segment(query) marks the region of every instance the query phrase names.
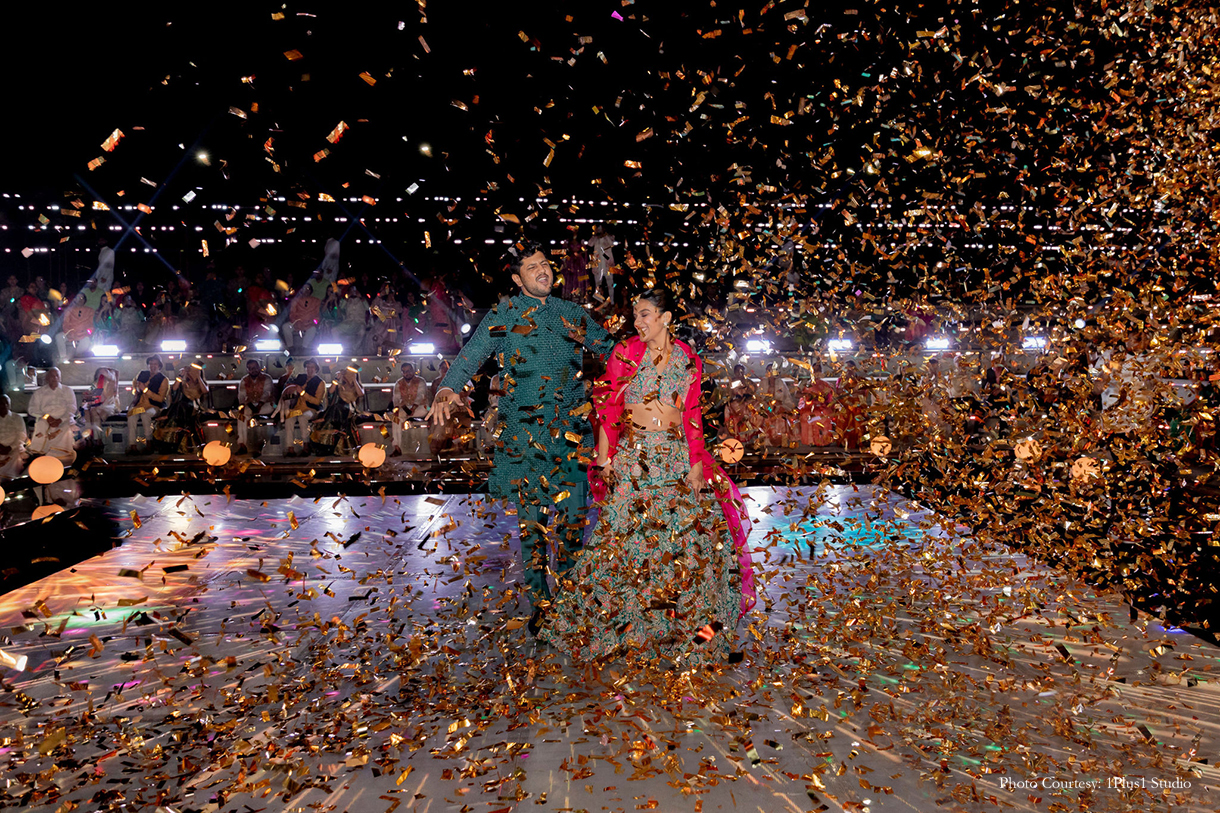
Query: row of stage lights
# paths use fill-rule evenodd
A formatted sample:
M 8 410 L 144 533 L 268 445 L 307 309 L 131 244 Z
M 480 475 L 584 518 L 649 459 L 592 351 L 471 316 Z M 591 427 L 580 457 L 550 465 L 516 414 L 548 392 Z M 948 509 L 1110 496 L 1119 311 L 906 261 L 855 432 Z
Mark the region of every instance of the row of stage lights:
M 556 204 L 569 205 L 607 206 L 629 208 L 634 205 L 640 208 L 667 208 L 671 206 L 705 208 L 709 206 L 709 202 L 694 202 L 673 204 L 644 202 L 640 203 L 570 199 L 560 199 Z M 1030 212 L 1037 211 L 1037 207 L 1028 205 L 1003 204 L 980 207 L 986 211 L 1015 212 L 1019 210 Z M 959 212 L 959 207 L 955 204 L 915 206 L 921 212 L 942 211 Z M 219 211 L 241 211 L 241 205 L 215 204 L 198 204 L 201 209 Z M 463 197 L 425 196 L 419 200 L 449 203 L 462 203 Z M 878 204 L 870 203 L 867 207 L 875 209 L 891 209 L 902 208 L 906 211 L 913 211 L 907 204 L 899 203 Z M 315 202 L 348 202 L 355 203 L 366 202 L 363 197 L 350 197 L 346 199 L 331 200 L 321 199 Z M 816 203 L 806 208 L 829 209 L 834 207 L 833 203 Z M 126 211 L 136 211 L 139 205 L 124 204 L 113 207 Z M 20 204 L 18 210 L 37 211 L 39 207 L 35 204 Z M 58 212 L 63 208 L 61 204 L 47 204 L 44 210 Z M 1118 210 L 1124 213 L 1144 211 L 1131 207 L 1124 207 Z M 487 196 L 476 196 L 471 199 L 476 202 L 491 201 Z M 550 198 L 541 197 L 534 199 L 534 203 L 550 203 Z M 287 197 L 281 196 L 269 199 L 277 202 L 287 202 Z M 19 194 L 3 193 L 4 198 L 21 198 Z M 264 204 L 245 206 L 250 210 L 262 209 Z M 1073 207 L 1061 207 L 1058 211 L 1065 212 L 1074 211 Z M 1163 211 L 1163 205 L 1157 202 L 1155 211 Z M 171 207 L 175 211 L 184 208 L 176 204 Z M 1096 206 L 1093 210 L 1105 210 L 1105 206 Z M 403 202 L 404 198 L 396 197 L 395 202 Z M 527 198 L 519 197 L 519 202 L 526 202 Z
M 749 354 L 769 354 L 772 350 L 773 342 L 765 339 L 748 339 L 745 343 L 745 351 Z M 825 346 L 827 351 L 833 353 L 846 353 L 855 350 L 854 342 L 849 339 L 828 339 Z M 416 342 L 408 345 L 407 356 L 428 356 L 436 353 L 436 344 L 428 342 Z M 948 352 L 953 344 L 948 337 L 932 337 L 925 341 L 926 352 Z M 123 354 L 118 345 L 95 345 L 92 349 L 94 358 L 118 358 Z M 284 348 L 281 339 L 263 339 L 255 342 L 254 350 L 258 352 L 282 352 Z M 341 343 L 319 343 L 316 348 L 317 355 L 328 357 L 341 356 L 345 350 Z M 163 340 L 160 346 L 162 353 L 181 354 L 187 351 L 187 342 L 180 340 Z M 1028 351 L 1046 349 L 1047 339 L 1041 336 L 1028 336 L 1023 339 L 1022 348 Z M 52 339 L 45 335 L 39 338 L 45 343 L 50 344 Z M 469 333 L 469 325 L 463 325 L 463 333 Z
M 108 344 L 98 344 L 91 347 L 93 357 L 101 359 L 120 358 L 124 353 L 118 345 Z M 413 342 L 408 345 L 406 355 L 413 356 L 430 356 L 437 352 L 435 343 L 429 342 Z M 276 339 L 258 339 L 254 344 L 254 351 L 262 353 L 284 352 L 283 341 Z M 160 344 L 161 352 L 169 354 L 182 354 L 188 351 L 188 343 L 184 340 L 163 340 Z M 340 356 L 344 353 L 344 346 L 340 343 L 320 343 L 315 348 L 318 355 L 326 357 Z M 45 344 L 51 344 L 52 338 L 45 334 L 38 339 Z M 462 333 L 467 333 L 471 330 L 468 323 L 462 326 Z
M 925 351 L 930 353 L 947 352 L 952 349 L 952 339 L 943 336 L 929 337 L 924 344 Z M 854 343 L 850 338 L 826 339 L 825 348 L 828 352 L 838 354 L 847 353 L 853 351 L 855 347 Z M 773 341 L 765 339 L 747 339 L 744 346 L 746 354 L 768 354 L 772 352 Z M 1026 351 L 1038 351 L 1046 348 L 1048 342 L 1045 336 L 1028 336 L 1023 338 L 1022 349 Z M 1075 325 L 1078 329 L 1085 327 L 1084 320 L 1076 320 Z

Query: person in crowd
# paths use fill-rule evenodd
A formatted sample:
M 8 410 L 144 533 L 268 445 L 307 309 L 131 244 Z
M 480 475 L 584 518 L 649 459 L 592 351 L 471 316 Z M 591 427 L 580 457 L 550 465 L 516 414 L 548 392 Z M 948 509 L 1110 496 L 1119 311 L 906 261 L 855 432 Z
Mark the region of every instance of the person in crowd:
M 369 310 L 371 326 L 369 340 L 371 352 L 377 355 L 384 355 L 401 347 L 402 308 L 391 286 L 387 283 L 381 287 Z
M 11 479 L 20 475 L 25 467 L 27 434 L 24 418 L 11 410 L 11 402 L 8 395 L 0 393 L 0 479 Z
M 408 360 L 401 365 L 400 370 L 402 375 L 395 385 L 392 396 L 393 415 L 392 428 L 392 456 L 402 455 L 403 433 L 408 426 L 408 421 L 426 417 L 430 399 L 427 385 L 421 376 L 417 375 L 415 365 Z
M 561 271 L 563 279 L 563 299 L 582 305 L 589 300 L 589 267 L 585 245 L 580 238 L 577 227 L 569 226 L 569 237 L 565 245 L 565 255 Z
M 799 439 L 801 446 L 826 447 L 834 445 L 834 411 L 835 391 L 833 386 L 822 378 L 823 370 L 821 362 L 815 359 L 811 365 L 811 379 L 801 391 L 798 406 Z
M 152 303 L 147 312 L 146 341 L 149 346 L 157 349 L 162 341 L 178 339 L 175 299 L 162 287 L 158 286 L 152 293 Z
M 26 292 L 19 300 L 21 331 L 24 335 L 40 335 L 45 332 L 51 323 L 49 312 L 46 301 L 39 295 L 37 282 L 32 282 L 27 285 Z
M 415 292 L 407 291 L 403 298 L 403 340 L 404 346 L 430 335 L 432 330 L 427 303 L 421 301 Z
M 51 367 L 46 372 L 44 385 L 36 390 L 31 397 L 27 410 L 29 414 L 36 417 L 34 434 L 29 446 L 30 454 L 54 456 L 67 466 L 75 461 L 74 417 L 78 411 L 74 391 L 61 383 L 61 373 L 58 367 Z
M 320 320 L 321 306 L 325 296 L 324 286 L 321 280 L 312 280 L 304 284 L 293 299 L 289 309 L 289 314 L 283 338 L 288 349 L 293 352 L 308 352 L 313 348 Z
M 104 443 L 103 423 L 119 411 L 118 371 L 108 366 L 94 370 L 94 385 L 82 403 L 81 409 L 84 425 L 81 441 L 82 445 L 99 449 Z
M 143 444 L 147 448 L 152 437 L 151 433 L 153 420 L 166 406 L 170 383 L 162 371 L 162 360 L 157 354 L 146 358 L 147 369 L 139 374 L 132 384 L 133 397 L 131 405 L 127 411 L 128 453 L 132 454 L 140 452 L 139 444 Z M 142 429 L 142 434 L 137 434 L 137 425 Z
M 451 353 L 456 351 L 461 347 L 460 334 L 461 320 L 454 303 L 454 295 L 450 290 L 443 275 L 437 273 L 426 283 L 427 289 L 426 302 L 430 324 L 427 337 L 436 345 L 439 352 Z
M 285 432 L 285 456 L 308 455 L 311 430 L 311 422 L 326 408 L 327 390 L 324 380 L 319 376 L 319 364 L 315 359 L 309 359 L 304 365 L 305 373 L 294 380 L 283 392 L 280 399 L 280 410 Z M 297 433 L 301 449 L 297 449 Z
M 186 341 L 188 348 L 200 348 L 208 335 L 208 328 L 209 314 L 204 311 L 202 304 L 195 296 L 189 294 L 178 313 L 176 321 L 176 334 L 173 338 Z
M 135 304 L 141 311 L 147 321 L 150 315 L 152 305 L 153 293 L 146 285 L 143 279 L 136 281 L 130 290 L 130 294 Z
M 88 353 L 92 343 L 95 327 L 96 310 L 88 305 L 85 293 L 79 293 L 70 306 L 64 311 L 61 326 L 61 332 L 55 336 L 55 341 L 58 359 L 67 361 Z
M 858 449 L 864 432 L 868 402 L 867 384 L 861 379 L 856 361 L 849 360 L 844 362 L 838 384 L 838 395 L 835 406 L 835 428 L 838 441 L 846 449 Z
M 232 302 L 244 302 L 245 298 L 245 293 L 251 283 L 246 271 L 242 265 L 238 265 L 234 270 L 233 274 L 227 284 L 227 299 Z
M 106 286 L 102 285 L 101 282 L 97 276 L 93 276 L 88 281 L 79 294 L 84 297 L 86 307 L 90 308 L 95 312 L 100 312 L 105 304 L 110 298 L 110 293 Z
M 132 296 L 125 294 L 116 313 L 112 315 L 110 322 L 112 332 L 119 334 L 133 348 L 140 347 L 144 339 L 146 326 L 144 312 L 136 303 Z
M 333 340 L 352 352 L 365 352 L 367 348 L 366 339 L 367 324 L 369 317 L 369 303 L 354 286 L 349 284 L 343 287 L 342 293 L 337 295 L 336 311 L 337 321 L 333 330 Z
M 276 382 L 273 388 L 272 401 L 278 403 L 282 401 L 284 394 L 290 386 L 299 385 L 295 361 L 292 357 L 288 357 L 284 364 L 284 372 Z
M 555 274 L 540 244 L 526 242 L 513 247 L 505 258 L 506 271 L 520 293 L 500 303 L 476 327 L 451 368 L 439 383 L 429 415 L 437 428 L 450 422 L 454 412 L 467 410 L 459 393 L 494 354 L 502 362 L 499 435 L 488 485 L 490 496 L 516 504 L 526 585 L 525 594 L 534 610 L 528 629 L 536 634 L 551 594 L 547 578 L 548 559 L 547 520 L 556 524 L 549 532 L 559 537 L 558 573 L 568 570 L 583 543 L 589 479 L 580 462 L 581 448 L 592 448 L 588 419 L 577 409 L 586 396 L 581 375 L 585 347 L 602 358 L 613 346 L 608 333 L 581 307 L 551 295 Z
M 204 281 L 199 287 L 199 298 L 205 311 L 209 315 L 208 334 L 211 349 L 225 350 L 241 343 L 244 310 L 239 307 L 235 313 L 234 303 L 241 303 L 241 299 L 229 299 L 227 292 L 227 283 L 213 267 L 209 267 Z
M 6 282 L 6 286 L 0 290 L 0 308 L 16 307 L 18 302 L 25 292 L 25 289 L 19 284 L 18 279 L 15 275 L 9 275 Z
M 203 445 L 203 430 L 202 423 L 211 406 L 209 385 L 203 377 L 203 367 L 195 362 L 183 367 L 180 375 L 171 387 L 169 402 L 164 412 L 157 420 L 154 427 L 153 436 L 158 445 L 172 453 L 192 454 Z
M 614 304 L 614 292 L 613 269 L 615 265 L 614 248 L 617 244 L 613 235 L 608 233 L 604 225 L 599 223 L 594 226 L 594 232 L 587 244 L 589 251 L 589 264 L 592 281 L 592 294 L 595 299 L 600 295 L 600 290 L 604 281 L 607 292 L 606 303 L 612 308 Z
M 564 587 L 545 619 L 540 637 L 581 663 L 610 660 L 624 655 L 642 660 L 665 660 L 684 670 L 725 660 L 732 647 L 738 620 L 755 600 L 742 502 L 705 447 L 699 403 L 703 364 L 691 347 L 671 336 L 674 312 L 667 289 L 656 287 L 637 298 L 633 306 L 636 335 L 616 346 L 595 397 L 599 427 L 595 462 L 612 483 L 612 491 L 602 507 L 593 543 L 562 580 Z M 702 493 L 711 478 L 726 498 L 722 506 Z
M 781 375 L 777 363 L 772 362 L 767 365 L 765 374 L 755 394 L 756 405 L 755 414 L 759 420 L 755 430 L 765 439 L 768 446 L 784 448 L 788 446 L 792 434 L 792 415 L 795 405 L 789 387 Z
M 259 360 L 251 358 L 246 361 L 247 375 L 240 380 L 238 388 L 237 433 L 239 442 L 235 453 L 244 454 L 250 451 L 249 432 L 251 425 L 258 417 L 270 415 L 273 411 L 273 381 L 269 375 L 265 373 Z
M 247 343 L 251 345 L 257 340 L 266 336 L 277 315 L 275 304 L 275 292 L 270 269 L 264 267 L 256 280 L 250 283 L 245 292 L 245 305 L 244 309 L 247 332 Z
M 344 454 L 357 447 L 359 437 L 356 425 L 365 394 L 357 367 L 348 366 L 341 371 L 337 380 L 333 382 L 327 394 L 326 404 L 310 436 L 311 443 L 324 454 Z

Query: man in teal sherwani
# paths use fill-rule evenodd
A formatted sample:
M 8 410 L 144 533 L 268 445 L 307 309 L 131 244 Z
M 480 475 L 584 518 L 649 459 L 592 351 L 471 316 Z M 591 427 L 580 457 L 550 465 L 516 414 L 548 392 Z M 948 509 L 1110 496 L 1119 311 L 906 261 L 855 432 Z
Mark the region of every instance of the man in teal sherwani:
M 492 354 L 499 360 L 501 383 L 496 449 L 488 486 L 490 496 L 516 504 L 521 537 L 522 561 L 530 600 L 535 612 L 529 630 L 535 633 L 550 593 L 546 575 L 548 559 L 546 519 L 554 517 L 559 538 L 558 573 L 566 572 L 582 544 L 588 495 L 587 476 L 578 456 L 589 456 L 594 446 L 588 419 L 590 409 L 582 374 L 584 348 L 604 357 L 613 348 L 613 339 L 579 306 L 551 295 L 555 271 L 539 245 L 527 242 L 514 248 L 505 260 L 520 293 L 501 303 L 482 320 L 440 384 L 429 414 L 435 424 L 447 422 L 463 388 Z

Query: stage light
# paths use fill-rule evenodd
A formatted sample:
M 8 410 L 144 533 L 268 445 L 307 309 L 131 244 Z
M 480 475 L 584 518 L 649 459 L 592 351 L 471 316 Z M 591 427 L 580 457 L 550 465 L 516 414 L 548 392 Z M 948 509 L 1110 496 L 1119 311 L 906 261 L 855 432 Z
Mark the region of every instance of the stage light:
M 460 330 L 463 335 L 467 334 L 471 331 L 472 327 L 469 323 L 463 323 Z
M 1035 336 L 1025 337 L 1023 344 L 1023 349 L 1028 350 L 1038 350 L 1043 349 L 1047 346 L 1047 341 L 1045 337 Z
M 358 458 L 362 465 L 368 468 L 378 468 L 385 462 L 386 456 L 386 449 L 373 443 L 366 443 L 359 449 Z
M 1085 320 L 1081 318 L 1077 318 L 1074 322 L 1074 327 L 1079 330 L 1079 329 L 1083 329 L 1087 326 Z
M 1041 453 L 1041 447 L 1037 440 L 1033 438 L 1027 438 L 1016 443 L 1014 447 L 1015 456 L 1020 460 L 1028 460 L 1037 458 Z
M 206 165 L 210 165 L 210 159 L 208 153 L 204 151 L 199 151 L 196 155 L 197 160 L 202 163 Z
M 769 353 L 771 350 L 771 343 L 769 340 L 751 339 L 746 341 L 745 349 L 747 353 Z
M 742 458 L 744 454 L 744 446 L 739 440 L 732 438 L 727 438 L 721 444 L 719 450 L 719 456 L 725 463 L 732 464 L 738 463 Z
M 1071 477 L 1078 480 L 1083 479 L 1096 478 L 1100 476 L 1101 470 L 1097 459 L 1085 456 L 1076 460 L 1072 465 L 1070 471 Z
M 64 474 L 64 464 L 58 459 L 45 454 L 34 459 L 30 464 L 28 470 L 28 475 L 37 483 L 45 485 L 57 482 Z
M 187 343 L 183 340 L 163 340 L 160 345 L 161 351 L 169 353 L 171 352 L 178 353 L 186 352 L 187 348 Z
M 426 157 L 431 157 L 432 153 L 432 149 L 430 144 L 425 142 L 420 144 L 419 148 L 419 152 Z
M 39 335 L 39 341 L 44 344 L 48 344 L 48 345 L 52 343 L 52 339 L 50 335 L 46 334 Z
M 213 440 L 204 446 L 203 453 L 203 457 L 209 466 L 223 466 L 231 459 L 231 450 L 229 446 L 218 440 Z
M 37 507 L 32 514 L 32 520 L 38 520 L 51 516 L 64 510 L 62 506 L 52 504 Z
M 278 352 L 282 350 L 282 342 L 278 339 L 260 339 L 255 342 L 255 350 L 259 352 Z
M 318 354 L 326 356 L 336 356 L 343 353 L 343 345 L 339 343 L 322 343 L 316 347 Z
M 17 671 L 25 671 L 28 661 L 28 656 L 24 654 L 17 656 L 0 649 L 0 664 L 10 669 Z
M 950 345 L 950 339 L 946 337 L 932 337 L 926 341 L 925 346 L 928 351 L 944 351 L 949 349 Z
M 95 358 L 117 358 L 120 354 L 120 348 L 116 345 L 102 345 L 93 345 L 92 351 Z
M 831 352 L 839 352 L 848 351 L 853 348 L 853 342 L 849 339 L 829 339 L 827 342 L 827 349 Z
M 429 355 L 436 352 L 434 343 L 420 342 L 418 343 L 413 343 L 408 346 L 408 353 L 414 355 Z

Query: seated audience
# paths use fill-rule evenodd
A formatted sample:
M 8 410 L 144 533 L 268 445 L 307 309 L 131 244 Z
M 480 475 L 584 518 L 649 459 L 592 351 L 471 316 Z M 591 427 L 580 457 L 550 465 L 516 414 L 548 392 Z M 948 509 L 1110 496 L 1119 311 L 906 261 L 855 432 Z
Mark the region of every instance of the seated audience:
M 76 460 L 74 448 L 74 417 L 77 411 L 76 396 L 69 387 L 62 385 L 60 369 L 53 367 L 46 371 L 44 385 L 35 391 L 29 402 L 28 413 L 36 418 L 34 434 L 29 446 L 30 452 L 35 455 L 49 455 L 57 458 L 67 466 Z
M 358 446 L 358 432 L 355 424 L 359 413 L 359 405 L 363 400 L 365 392 L 360 381 L 358 368 L 348 366 L 342 371 L 327 393 L 327 404 L 319 419 L 317 427 L 311 432 L 310 439 L 316 453 L 325 454 L 341 454 L 349 452 Z
M 273 379 L 262 370 L 261 363 L 256 359 L 248 359 L 247 364 L 247 375 L 240 380 L 238 387 L 238 421 L 237 425 L 238 443 L 236 453 L 243 454 L 250 450 L 248 435 L 249 429 L 257 417 L 270 415 L 273 411 Z
M 280 414 L 283 420 L 285 432 L 285 456 L 307 455 L 311 432 L 311 424 L 315 417 L 325 409 L 327 393 L 325 383 L 318 374 L 319 368 L 317 361 L 310 359 L 305 364 L 305 373 L 295 378 L 283 391 L 280 401 Z M 299 433 L 299 441 L 295 438 Z
M 119 411 L 119 399 L 117 382 L 118 372 L 113 368 L 98 368 L 94 374 L 94 386 L 80 406 L 85 427 L 82 436 L 82 445 L 96 447 L 102 446 L 104 442 L 103 425 L 105 421 Z
M 401 365 L 402 378 L 395 384 L 392 397 L 393 410 L 392 415 L 392 456 L 402 455 L 403 433 L 410 419 L 421 419 L 426 416 L 430 402 L 428 388 L 422 377 L 416 374 L 415 364 L 408 361 Z
M 129 453 L 136 453 L 140 450 L 136 444 L 143 443 L 146 450 L 151 440 L 152 422 L 165 406 L 169 389 L 169 380 L 162 372 L 162 362 L 159 356 L 153 355 L 146 359 L 148 369 L 140 373 L 133 383 L 133 401 L 127 412 Z M 137 434 L 137 424 L 141 424 L 142 434 Z
M 20 475 L 25 466 L 26 454 L 27 433 L 24 418 L 11 410 L 11 402 L 8 395 L 0 395 L 0 479 L 11 479 Z
M 210 401 L 210 393 L 208 385 L 202 374 L 203 370 L 201 365 L 193 363 L 185 367 L 171 389 L 169 403 L 163 415 L 157 420 L 153 435 L 159 446 L 166 451 L 187 454 L 196 452 L 203 443 L 202 422 L 206 414 L 203 404 L 205 400 Z

